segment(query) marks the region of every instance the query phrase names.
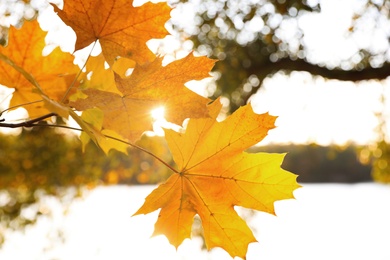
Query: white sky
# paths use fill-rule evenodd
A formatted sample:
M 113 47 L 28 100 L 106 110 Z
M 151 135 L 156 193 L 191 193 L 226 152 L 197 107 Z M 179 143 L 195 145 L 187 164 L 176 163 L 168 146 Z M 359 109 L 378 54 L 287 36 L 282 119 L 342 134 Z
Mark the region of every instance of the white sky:
M 351 82 L 342 82 L 334 80 L 325 80 L 319 77 L 313 78 L 309 74 L 296 72 L 289 77 L 279 74 L 265 82 L 264 86 L 252 101 L 257 112 L 263 112 L 269 110 L 272 114 L 280 116 L 277 121 L 278 128 L 271 131 L 265 142 L 304 143 L 313 141 L 325 145 L 331 143 L 343 144 L 349 142 L 355 142 L 361 144 L 372 142 L 377 138 L 375 131 L 378 120 L 374 114 L 383 110 L 380 101 L 382 91 L 388 92 L 390 82 L 386 80 L 382 81 L 368 81 L 355 84 Z M 344 1 L 328 0 L 321 2 L 321 13 L 306 15 L 299 20 L 299 25 L 305 33 L 304 42 L 311 54 L 307 59 L 326 63 L 336 67 L 341 61 L 353 57 L 359 47 L 371 47 L 374 52 L 379 52 L 387 49 L 388 43 L 386 36 L 390 27 L 388 21 L 378 28 L 368 18 L 365 25 L 358 24 L 361 32 L 348 39 L 346 37 L 352 21 L 353 11 L 358 12 L 364 6 L 365 1 L 342 0 Z M 385 108 L 385 114 L 388 115 L 389 109 Z
M 363 83 L 356 85 L 350 82 L 327 81 L 322 78 L 314 79 L 306 73 L 294 73 L 290 77 L 280 74 L 264 82 L 263 89 L 253 98 L 252 103 L 256 112 L 264 112 L 268 111 L 273 115 L 277 115 L 277 128 L 270 131 L 265 143 L 273 142 L 284 143 L 299 143 L 316 142 L 323 145 L 331 143 L 343 144 L 352 141 L 361 144 L 374 141 L 376 137 L 374 130 L 378 121 L 374 113 L 381 110 L 379 101 L 382 89 L 380 82 Z
M 209 253 L 200 250 L 202 243 L 198 237 L 183 242 L 176 251 L 164 236 L 151 237 L 157 216 L 157 211 L 150 214 L 131 217 L 142 204 L 145 197 L 151 190 L 152 186 L 113 186 L 109 187 L 98 187 L 83 199 L 73 201 L 69 209 L 64 209 L 58 199 L 51 197 L 45 197 L 43 202 L 52 212 L 53 218 L 38 218 L 37 224 L 26 228 L 26 232 L 6 232 L 7 238 L 0 252 L 0 259 L 15 260 L 26 259 L 57 260 L 105 260 L 109 259 L 122 260 L 134 259 L 191 260 L 206 259 L 233 260 L 226 251 L 216 247 Z M 389 218 L 390 210 L 388 203 L 390 199 L 390 190 L 387 186 L 374 183 L 353 185 L 329 184 L 307 184 L 293 193 L 297 200 L 285 200 L 274 203 L 277 217 L 263 212 L 256 212 L 246 220 L 260 243 L 251 243 L 248 249 L 247 260 L 279 260 L 283 259 L 300 260 L 351 260 L 365 260 L 369 259 L 382 260 L 390 259 L 388 245 L 390 230 Z M 60 230 L 65 243 L 57 235 L 56 230 Z M 244 215 L 250 213 L 246 211 L 238 211 Z M 64 210 L 69 213 L 64 215 Z

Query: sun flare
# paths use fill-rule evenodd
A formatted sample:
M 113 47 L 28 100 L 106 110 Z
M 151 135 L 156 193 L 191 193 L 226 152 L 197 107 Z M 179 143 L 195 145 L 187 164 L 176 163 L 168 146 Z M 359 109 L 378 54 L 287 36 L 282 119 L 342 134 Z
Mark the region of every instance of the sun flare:
M 165 108 L 163 107 L 159 107 L 154 109 L 151 111 L 152 118 L 157 121 L 160 120 L 164 120 L 165 112 Z

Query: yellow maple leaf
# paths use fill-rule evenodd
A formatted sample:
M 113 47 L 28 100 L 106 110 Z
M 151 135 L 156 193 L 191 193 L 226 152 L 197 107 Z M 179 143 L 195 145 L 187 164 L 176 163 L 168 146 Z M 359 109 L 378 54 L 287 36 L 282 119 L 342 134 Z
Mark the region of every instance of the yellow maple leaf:
M 117 89 L 115 79 L 114 72 L 118 74 L 122 77 L 125 77 L 126 71 L 130 68 L 135 68 L 135 62 L 129 59 L 123 58 L 117 59 L 111 67 L 107 66 L 105 59 L 101 52 L 98 56 L 90 56 L 87 61 L 85 65 L 85 73 L 79 76 L 81 84 L 76 86 L 80 90 L 68 98 L 70 101 L 74 101 L 79 98 L 84 98 L 87 96 L 81 92 L 84 89 L 91 88 L 114 93 L 121 94 L 121 92 Z
M 38 22 L 35 20 L 30 22 L 25 22 L 21 29 L 11 27 L 9 33 L 9 45 L 5 47 L 0 47 L 0 53 L 12 61 L 14 65 L 22 68 L 33 77 L 44 93 L 50 98 L 57 101 L 62 99 L 69 85 L 69 82 L 74 79 L 80 68 L 73 63 L 74 58 L 71 54 L 62 52 L 59 48 L 54 49 L 48 56 L 42 56 L 42 52 L 45 45 L 45 38 L 47 33 L 41 30 Z M 38 94 L 37 89 L 27 80 L 25 75 L 11 67 L 9 63 L 0 62 L 0 84 L 15 89 L 10 103 L 10 107 L 26 104 L 33 102 L 42 100 L 42 96 Z M 44 106 L 43 102 L 25 105 L 30 117 L 34 117 L 50 112 Z
M 131 142 L 134 142 L 140 138 L 143 132 L 152 129 L 152 122 L 151 111 L 156 108 L 163 106 L 165 109 L 165 116 L 168 121 L 177 124 L 181 124 L 183 120 L 190 117 L 197 118 L 208 116 L 207 104 L 211 101 L 193 92 L 183 85 L 190 80 L 199 80 L 210 76 L 209 72 L 214 65 L 215 61 L 205 57 L 195 57 L 189 54 L 187 57 L 173 62 L 164 67 L 162 65 L 162 58 L 158 57 L 152 62 L 141 65 L 137 65 L 129 78 L 123 78 L 116 74 L 115 79 L 117 87 L 121 94 L 95 89 L 87 89 L 83 91 L 88 97 L 84 99 L 79 99 L 69 104 L 80 111 L 96 107 L 101 109 L 104 114 L 103 128 L 113 130 Z
M 91 133 L 93 138 L 93 140 L 107 155 L 112 148 L 123 153 L 127 153 L 128 144 L 121 142 L 117 141 L 123 139 L 114 132 L 109 130 L 101 130 L 103 119 L 103 114 L 100 110 L 95 108 L 96 109 L 89 109 L 83 112 L 81 119 L 76 121 L 83 121 L 80 125 L 84 131 L 80 134 L 80 139 L 82 143 L 82 148 L 84 152 L 86 147 L 86 146 L 91 139 Z M 108 136 L 118 139 L 116 140 L 110 138 L 105 137 Z
M 218 123 L 215 119 L 220 110 L 221 106 L 217 100 L 211 106 L 210 113 L 214 118 L 196 119 L 190 119 L 185 133 L 178 133 L 172 130 L 166 130 L 166 139 L 178 169 L 167 181 L 155 189 L 146 199 L 144 204 L 135 214 L 146 214 L 161 208 L 155 227 L 154 235 L 164 234 L 175 247 L 179 246 L 185 238 L 189 238 L 195 213 L 200 216 L 203 225 L 205 241 L 208 249 L 218 246 L 224 248 L 232 257 L 237 256 L 245 258 L 248 244 L 257 241 L 246 223 L 239 216 L 233 208 L 237 205 L 274 214 L 274 201 L 279 200 L 293 198 L 293 190 L 300 187 L 296 181 L 296 176 L 280 167 L 285 154 L 272 154 L 264 153 L 250 154 L 243 151 L 262 140 L 267 134 L 268 130 L 274 128 L 274 122 L 276 118 L 267 114 L 255 114 L 250 105 L 242 107 L 224 121 Z
M 77 37 L 75 50 L 79 50 L 89 45 L 97 40 L 99 40 L 104 55 L 108 63 L 112 65 L 118 56 L 130 58 L 138 62 L 142 63 L 153 60 L 155 56 L 147 47 L 146 42 L 153 38 L 164 38 L 168 33 L 164 26 L 170 16 L 170 7 L 165 3 L 156 3 L 158 4 L 147 3 L 139 7 L 133 7 L 133 1 L 129 0 L 103 1 L 105 0 L 65 0 L 63 10 L 52 4 L 55 10 L 63 21 L 75 31 Z
M 83 77 L 83 82 L 80 87 L 81 89 L 86 88 L 92 88 L 101 90 L 120 94 L 116 86 L 114 76 L 113 70 L 109 67 L 105 67 L 105 59 L 102 53 L 97 56 L 90 56 L 86 64 L 86 71 L 84 79 Z

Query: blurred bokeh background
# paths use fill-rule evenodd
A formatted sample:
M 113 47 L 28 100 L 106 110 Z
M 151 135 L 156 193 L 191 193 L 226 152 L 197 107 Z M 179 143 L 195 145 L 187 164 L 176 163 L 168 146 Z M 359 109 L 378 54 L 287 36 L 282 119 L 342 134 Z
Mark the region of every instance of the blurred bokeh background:
M 163 40 L 153 40 L 150 44 L 155 51 L 166 55 L 167 61 L 184 56 L 193 49 L 200 55 L 206 55 L 219 61 L 212 71 L 212 78 L 199 82 L 190 82 L 188 86 L 211 98 L 222 96 L 225 114 L 233 112 L 240 106 L 251 102 L 256 112 L 267 112 L 278 116 L 277 126 L 264 141 L 249 151 L 288 152 L 282 167 L 299 175 L 298 181 L 302 183 L 325 183 L 390 182 L 389 112 L 390 76 L 390 0 L 299 0 L 295 1 L 277 0 L 170 0 L 169 4 L 174 7 L 172 18 L 166 25 L 172 35 Z M 0 243 L 4 240 L 3 231 L 10 229 L 20 229 L 35 222 L 40 215 L 50 215 L 50 209 L 44 204 L 43 196 L 57 196 L 65 206 L 85 191 L 100 185 L 143 184 L 156 184 L 166 179 L 170 172 L 155 159 L 137 150 L 129 148 L 129 156 L 112 150 L 107 156 L 91 143 L 83 153 L 77 134 L 47 127 L 29 129 L 1 129 L 0 140 Z M 0 0 L 0 43 L 7 44 L 8 26 L 21 26 L 25 20 L 40 18 L 51 19 L 52 9 L 45 0 Z M 159 156 L 167 162 L 173 163 L 163 137 L 156 135 L 145 135 L 139 144 Z M 23 111 L 6 111 L 11 91 L 3 87 L 0 91 L 0 116 L 10 122 L 23 120 Z M 56 44 L 56 33 L 64 29 L 60 25 L 51 27 L 48 37 L 48 45 Z

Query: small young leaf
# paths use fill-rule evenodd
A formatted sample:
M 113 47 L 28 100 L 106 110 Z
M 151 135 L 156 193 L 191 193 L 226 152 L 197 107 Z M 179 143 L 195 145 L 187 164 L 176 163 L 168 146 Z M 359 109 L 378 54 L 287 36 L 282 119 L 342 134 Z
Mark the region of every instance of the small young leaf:
M 82 81 L 83 82 L 80 88 L 83 89 L 91 88 L 114 93 L 121 94 L 121 92 L 117 89 L 114 76 L 114 70 L 110 67 L 106 67 L 104 56 L 101 52 L 98 56 L 90 56 L 86 64 L 86 72 Z
M 41 96 L 42 96 L 45 107 L 50 111 L 66 119 L 70 116 L 69 115 L 70 107 L 64 105 L 60 103 L 48 98 L 46 95 L 42 94 Z
M 95 140 L 96 144 L 107 154 L 112 149 L 114 149 L 122 152 L 127 154 L 128 145 L 106 137 L 106 135 L 113 137 L 120 140 L 124 139 L 116 133 L 112 131 L 108 130 L 102 130 L 103 114 L 101 110 L 96 108 L 92 108 L 94 109 L 89 109 L 83 112 L 81 118 L 85 124 L 89 124 L 90 127 L 94 129 L 94 135 L 92 140 Z M 81 134 L 80 138 L 82 142 L 83 146 L 83 151 L 86 146 L 91 139 L 90 132 L 83 131 Z

